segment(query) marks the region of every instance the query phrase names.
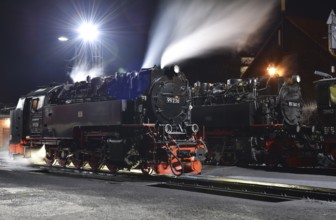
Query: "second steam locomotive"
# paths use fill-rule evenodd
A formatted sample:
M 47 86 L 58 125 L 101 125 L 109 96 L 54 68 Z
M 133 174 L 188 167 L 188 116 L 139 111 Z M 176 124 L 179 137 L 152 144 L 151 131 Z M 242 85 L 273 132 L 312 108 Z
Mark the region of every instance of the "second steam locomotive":
M 86 81 L 69 84 L 57 85 L 39 89 L 21 97 L 15 110 L 11 112 L 11 132 L 10 149 L 11 153 L 23 152 L 28 149 L 45 147 L 46 153 L 45 161 L 51 166 L 56 160 L 60 166 L 66 166 L 72 163 L 77 168 L 82 168 L 87 162 L 93 170 L 99 169 L 104 165 L 113 172 L 123 168 L 141 168 L 145 174 L 153 170 L 160 174 L 171 174 L 180 175 L 184 173 L 200 174 L 202 169 L 201 161 L 205 160 L 206 147 L 202 141 L 196 137 L 198 126 L 190 122 L 191 93 L 188 81 L 183 73 L 170 68 L 162 69 L 155 67 L 138 72 L 124 73 L 117 73 L 110 76 L 92 78 L 88 77 Z
M 221 164 L 247 164 L 251 163 L 264 164 L 274 166 L 280 164 L 287 166 L 298 166 L 314 164 L 317 152 L 315 146 L 311 140 L 312 132 L 302 125 L 303 105 L 303 101 L 299 84 L 300 78 L 297 74 L 291 77 L 282 77 L 276 76 L 265 78 L 235 79 L 230 79 L 225 83 L 196 83 L 193 89 L 193 103 L 192 120 L 200 125 L 203 137 L 206 141 L 209 147 L 209 156 L 207 162 Z

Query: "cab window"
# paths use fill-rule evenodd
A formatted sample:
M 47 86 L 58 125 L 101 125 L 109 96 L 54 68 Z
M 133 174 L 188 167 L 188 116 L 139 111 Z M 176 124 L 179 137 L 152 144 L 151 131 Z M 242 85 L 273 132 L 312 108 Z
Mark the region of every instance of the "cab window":
M 40 99 L 36 98 L 32 100 L 32 105 L 31 106 L 32 110 L 36 111 L 38 108 L 38 104 L 39 100 Z

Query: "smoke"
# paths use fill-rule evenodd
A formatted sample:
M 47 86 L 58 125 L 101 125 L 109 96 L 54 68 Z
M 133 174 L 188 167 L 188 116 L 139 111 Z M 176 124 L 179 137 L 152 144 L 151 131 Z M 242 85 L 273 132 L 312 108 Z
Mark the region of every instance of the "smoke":
M 76 53 L 72 60 L 73 66 L 69 74 L 73 81 L 76 82 L 81 81 L 85 81 L 89 75 L 92 78 L 104 75 L 102 46 L 102 42 L 87 42 L 83 41 L 76 49 Z
M 310 102 L 305 104 L 304 103 L 302 115 L 302 119 L 301 123 L 304 125 L 313 126 L 311 125 L 316 125 L 318 122 L 317 105 L 317 103 L 315 102 Z
M 15 170 L 33 170 L 32 166 L 34 165 L 45 164 L 44 159 L 46 155 L 45 147 L 43 146 L 42 148 L 38 149 L 32 149 L 28 151 L 27 151 L 25 156 L 21 155 L 10 155 L 8 151 L 7 150 L 1 151 L 0 152 L 0 169 L 2 168 L 6 169 Z
M 217 0 L 208 0 L 180 1 L 170 0 L 163 3 L 160 8 L 156 22 L 152 28 L 150 43 L 143 65 L 144 68 L 160 63 L 162 67 L 176 62 L 210 53 L 214 51 L 226 49 L 234 49 L 239 51 L 243 48 L 249 47 L 256 43 L 257 39 L 251 39 L 253 34 L 259 31 L 267 22 L 271 17 L 271 12 L 277 2 L 276 0 L 225 0 L 221 1 Z
M 74 82 L 85 81 L 87 77 L 88 76 L 90 76 L 92 78 L 96 77 L 101 76 L 104 74 L 103 69 L 99 67 L 94 67 L 90 68 L 88 64 L 83 63 L 73 67 L 72 71 L 70 72 L 70 76 L 71 78 Z

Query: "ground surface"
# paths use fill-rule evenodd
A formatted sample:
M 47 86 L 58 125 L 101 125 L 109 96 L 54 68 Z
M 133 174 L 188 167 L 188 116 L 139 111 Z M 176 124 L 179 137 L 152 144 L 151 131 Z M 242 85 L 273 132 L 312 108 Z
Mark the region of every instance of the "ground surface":
M 327 202 L 308 200 L 274 203 L 198 193 L 177 190 L 152 187 L 152 183 L 141 181 L 134 178 L 128 178 L 122 177 L 109 180 L 100 180 L 56 175 L 52 175 L 34 170 L 14 162 L 14 165 L 4 159 L 5 155 L 1 155 L 0 160 L 0 219 L 336 219 L 336 202 Z M 209 175 L 243 176 L 247 177 L 262 176 L 261 174 L 254 175 L 252 170 L 240 168 L 229 168 L 207 167 L 203 173 Z M 271 178 L 275 174 L 264 172 L 265 178 Z

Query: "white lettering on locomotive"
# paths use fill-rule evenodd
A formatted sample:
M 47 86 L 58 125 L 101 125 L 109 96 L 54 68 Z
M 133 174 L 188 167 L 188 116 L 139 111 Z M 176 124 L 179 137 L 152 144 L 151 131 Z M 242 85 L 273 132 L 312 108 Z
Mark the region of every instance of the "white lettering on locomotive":
M 181 103 L 180 102 L 180 98 L 178 97 L 166 97 L 166 103 L 177 104 Z

